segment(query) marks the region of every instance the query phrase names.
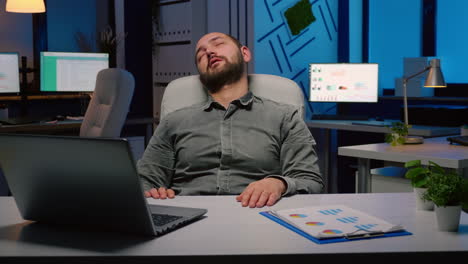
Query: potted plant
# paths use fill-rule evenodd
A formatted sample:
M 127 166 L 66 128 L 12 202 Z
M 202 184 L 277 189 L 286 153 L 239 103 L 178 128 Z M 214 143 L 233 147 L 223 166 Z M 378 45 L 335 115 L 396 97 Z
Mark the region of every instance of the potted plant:
M 109 67 L 116 67 L 117 53 L 117 48 L 120 43 L 127 37 L 127 33 L 123 34 L 125 35 L 115 33 L 111 26 L 106 26 L 103 30 L 99 32 L 99 36 L 97 39 L 93 36 L 90 37 L 80 31 L 75 33 L 75 39 L 80 51 L 85 52 L 93 52 L 97 51 L 109 54 Z
M 405 139 L 408 134 L 408 128 L 410 127 L 402 122 L 393 122 L 391 126 L 390 127 L 390 131 L 391 129 L 392 133 L 386 135 L 385 140 L 385 141 L 393 146 L 403 145 L 405 143 Z
M 424 198 L 424 194 L 427 190 L 427 184 L 430 177 L 433 172 L 440 171 L 440 166 L 430 161 L 428 166 L 423 166 L 420 160 L 413 160 L 405 163 L 404 167 L 408 169 L 405 175 L 406 178 L 410 179 L 415 195 L 416 199 L 416 203 L 417 209 L 422 210 L 433 210 L 435 204 L 430 200 Z
M 468 201 L 468 181 L 462 177 L 453 169 L 445 170 L 438 165 L 437 170 L 432 173 L 427 182 L 428 189 L 423 196 L 425 200 L 431 200 L 435 205 L 435 211 L 439 230 L 444 231 L 457 231 L 459 227 L 459 222 L 462 206 L 467 205 Z

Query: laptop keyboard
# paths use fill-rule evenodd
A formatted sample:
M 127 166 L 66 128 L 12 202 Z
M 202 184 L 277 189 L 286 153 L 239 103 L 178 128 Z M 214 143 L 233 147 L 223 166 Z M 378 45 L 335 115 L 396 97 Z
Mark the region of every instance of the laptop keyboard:
M 169 215 L 165 214 L 152 214 L 153 221 L 156 226 L 162 226 L 166 225 L 166 224 L 176 220 L 182 218 L 182 216 Z
M 468 135 L 464 136 L 458 136 L 448 137 L 447 140 L 448 141 L 452 144 L 455 143 L 459 143 L 457 144 L 468 146 Z

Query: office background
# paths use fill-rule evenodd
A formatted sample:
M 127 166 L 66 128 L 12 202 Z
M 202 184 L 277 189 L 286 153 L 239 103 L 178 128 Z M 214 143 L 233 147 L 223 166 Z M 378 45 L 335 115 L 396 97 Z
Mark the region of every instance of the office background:
M 14 51 L 27 58 L 28 66 L 36 71 L 28 73 L 28 93 L 38 93 L 38 52 L 43 51 L 81 51 L 100 52 L 98 41 L 101 34 L 108 26 L 121 41 L 115 51 L 115 66 L 125 68 L 135 76 L 136 86 L 129 116 L 152 116 L 159 119 L 161 97 L 167 83 L 174 79 L 196 73 L 193 61 L 193 52 L 197 39 L 206 32 L 217 31 L 232 34 L 253 50 L 254 60 L 249 66 L 249 72 L 275 74 L 295 80 L 308 98 L 308 62 L 370 62 L 379 64 L 379 103 L 316 103 L 306 102 L 306 118 L 310 118 L 313 113 L 368 114 L 384 118 L 399 118 L 402 104 L 401 97 L 395 97 L 395 80 L 403 76 L 403 60 L 407 57 L 439 57 L 449 88 L 434 91 L 434 98 L 412 98 L 409 104 L 432 105 L 468 105 L 468 75 L 463 72 L 465 63 L 468 59 L 468 35 L 464 33 L 468 24 L 466 13 L 468 2 L 461 0 L 444 1 L 438 0 L 266 0 L 202 0 L 180 1 L 162 0 L 158 1 L 144 0 L 135 1 L 123 0 L 86 0 L 74 1 L 46 0 L 47 13 L 38 14 L 5 13 L 5 0 L 0 0 L 0 51 Z M 30 102 L 28 113 L 61 114 L 83 114 L 84 108 L 82 100 L 57 100 L 52 103 Z M 342 132 L 335 134 L 332 146 L 366 143 L 382 142 L 383 135 L 363 133 Z M 313 21 L 300 26 L 296 35 L 291 31 L 285 13 L 300 4 L 311 5 L 311 12 L 301 13 L 304 9 L 296 9 L 297 16 L 313 16 Z M 343 169 L 339 188 L 340 192 L 354 192 L 354 178 L 343 176 L 350 173 L 348 161 L 338 161 Z M 8 105 L 10 116 L 20 113 L 17 104 L 12 103 Z M 319 131 L 312 131 L 320 145 L 322 139 Z M 134 131 L 127 129 L 126 133 L 131 136 Z

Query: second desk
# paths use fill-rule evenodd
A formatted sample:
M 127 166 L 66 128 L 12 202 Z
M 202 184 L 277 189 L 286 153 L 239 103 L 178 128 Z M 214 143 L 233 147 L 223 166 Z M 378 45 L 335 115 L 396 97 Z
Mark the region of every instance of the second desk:
M 316 128 L 325 130 L 323 141 L 318 142 L 323 150 L 323 153 L 320 158 L 322 160 L 323 168 L 323 173 L 326 186 L 327 192 L 332 193 L 338 193 L 338 174 L 336 165 L 337 151 L 335 147 L 332 143 L 332 130 L 338 130 L 353 131 L 377 133 L 385 134 L 391 132 L 390 127 L 371 125 L 373 123 L 369 121 L 369 125 L 357 124 L 355 123 L 359 121 L 347 120 L 306 120 L 306 123 L 309 129 Z M 409 134 L 412 135 L 426 137 L 435 137 L 453 135 L 459 134 L 460 130 L 458 127 L 423 126 L 419 125 L 413 125 L 409 130 Z M 390 123 L 399 120 L 385 120 Z
M 358 160 L 358 192 L 362 193 L 370 191 L 371 182 L 370 167 L 370 159 L 398 162 L 405 162 L 413 160 L 420 160 L 424 164 L 428 164 L 428 160 L 434 162 L 443 167 L 457 169 L 461 175 L 468 177 L 468 147 L 459 145 L 451 145 L 446 139 L 447 137 L 426 138 L 423 144 L 409 145 L 392 146 L 386 143 L 360 145 L 341 147 L 338 148 L 338 154 L 343 156 L 356 157 Z

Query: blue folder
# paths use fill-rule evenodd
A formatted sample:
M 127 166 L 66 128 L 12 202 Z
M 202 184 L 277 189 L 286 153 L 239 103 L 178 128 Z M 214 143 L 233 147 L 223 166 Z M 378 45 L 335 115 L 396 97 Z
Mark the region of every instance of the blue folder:
M 318 244 L 324 244 L 342 242 L 348 242 L 356 240 L 360 240 L 378 238 L 392 237 L 399 236 L 412 235 L 412 233 L 403 230 L 394 232 L 385 233 L 378 235 L 361 236 L 350 238 L 345 237 L 333 238 L 319 239 L 315 237 L 286 222 L 272 214 L 268 211 L 264 211 L 259 213 L 273 221 L 274 221 L 287 228 L 308 239 Z

